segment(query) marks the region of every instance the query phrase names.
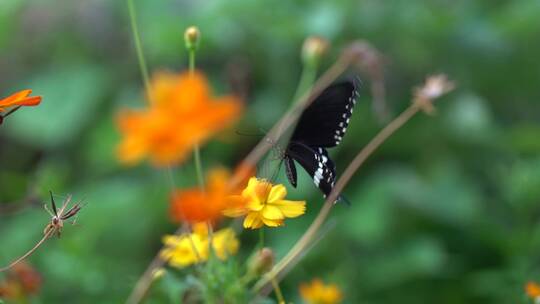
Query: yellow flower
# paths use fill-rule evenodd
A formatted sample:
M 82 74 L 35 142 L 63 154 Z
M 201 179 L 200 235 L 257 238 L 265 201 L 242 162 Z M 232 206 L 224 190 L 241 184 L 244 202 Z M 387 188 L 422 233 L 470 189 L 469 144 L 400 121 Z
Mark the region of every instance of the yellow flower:
M 193 226 L 193 233 L 178 235 L 168 235 L 164 236 L 163 241 L 165 247 L 160 254 L 162 258 L 168 261 L 169 265 L 180 268 L 208 260 L 210 253 L 209 248 L 210 238 L 208 231 L 207 224 L 201 223 Z M 231 228 L 225 228 L 212 234 L 212 248 L 217 257 L 222 260 L 226 260 L 231 255 L 235 255 L 239 247 L 239 242 L 234 232 Z
M 271 227 L 283 226 L 285 218 L 292 218 L 297 217 L 305 213 L 306 201 L 292 201 L 284 199 L 287 193 L 286 189 L 282 184 L 274 185 L 263 179 L 259 179 L 252 177 L 249 181 L 247 186 L 243 191 L 241 195 L 235 195 L 228 198 L 232 201 L 231 205 L 239 206 L 241 207 L 225 210 L 225 215 L 235 217 L 246 215 L 243 225 L 246 228 L 256 229 L 265 225 Z
M 233 229 L 229 228 L 225 228 L 214 233 L 212 241 L 214 251 L 217 257 L 222 260 L 226 260 L 229 256 L 237 253 L 239 248 L 239 242 L 237 238 Z
M 305 283 L 301 284 L 299 288 L 300 294 L 304 301 L 309 304 L 333 304 L 340 303 L 343 297 L 341 292 L 339 288 L 334 284 L 325 285 L 320 279 L 315 279 L 310 283 Z

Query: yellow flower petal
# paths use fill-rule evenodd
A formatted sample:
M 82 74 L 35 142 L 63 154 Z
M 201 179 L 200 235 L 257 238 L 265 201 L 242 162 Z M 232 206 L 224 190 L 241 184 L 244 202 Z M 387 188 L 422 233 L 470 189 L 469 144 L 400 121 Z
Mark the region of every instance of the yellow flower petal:
M 250 212 L 246 217 L 243 224 L 244 228 L 248 228 L 255 229 L 262 227 L 263 222 L 262 221 L 258 213 L 256 212 Z
M 281 210 L 277 206 L 268 204 L 261 210 L 262 214 L 262 217 L 266 219 L 273 220 L 281 220 L 285 217 Z
M 239 242 L 234 232 L 231 228 L 228 228 L 217 231 L 214 235 L 212 244 L 215 252 L 218 258 L 224 260 L 230 255 L 235 254 L 238 250 L 239 246 Z
M 285 222 L 281 219 L 282 220 L 274 220 L 262 217 L 262 221 L 264 224 L 265 225 L 269 227 L 278 227 L 283 225 L 284 223 Z
M 281 184 L 279 184 L 272 187 L 268 196 L 267 202 L 270 203 L 281 200 L 286 197 L 287 192 L 286 188 Z
M 305 213 L 306 207 L 306 203 L 307 202 L 303 201 L 280 200 L 272 204 L 273 205 L 279 208 L 283 215 L 290 218 L 297 217 Z

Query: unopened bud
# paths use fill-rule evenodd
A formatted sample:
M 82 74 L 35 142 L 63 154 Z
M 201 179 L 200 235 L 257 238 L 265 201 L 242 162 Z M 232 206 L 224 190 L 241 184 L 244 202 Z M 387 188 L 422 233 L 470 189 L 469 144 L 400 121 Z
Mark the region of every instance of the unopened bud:
M 302 59 L 305 65 L 316 65 L 319 61 L 322 56 L 326 53 L 329 47 L 329 44 L 327 40 L 321 37 L 317 36 L 309 36 L 304 42 L 302 49 Z
M 185 44 L 187 49 L 190 50 L 196 50 L 198 46 L 200 39 L 200 33 L 199 29 L 195 26 L 191 26 L 186 29 L 186 30 L 184 34 Z
M 248 271 L 253 274 L 259 276 L 271 270 L 274 264 L 274 259 L 275 259 L 273 251 L 269 248 L 265 247 L 256 252 L 254 256 L 251 257 L 248 263 Z

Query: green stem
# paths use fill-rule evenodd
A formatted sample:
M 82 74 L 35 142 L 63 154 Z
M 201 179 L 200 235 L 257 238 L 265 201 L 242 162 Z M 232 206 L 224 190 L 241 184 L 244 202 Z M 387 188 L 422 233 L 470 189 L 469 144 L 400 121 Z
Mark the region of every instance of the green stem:
M 200 155 L 200 151 L 198 143 L 194 148 L 194 154 L 195 166 L 197 177 L 198 183 L 200 188 L 203 189 L 204 189 L 204 182 L 202 164 Z
M 315 80 L 316 76 L 317 66 L 313 64 L 306 64 L 303 69 L 302 72 L 298 86 L 293 99 L 293 103 L 296 103 L 300 98 L 304 93 L 305 95 L 306 90 L 312 86 Z
M 149 103 L 152 103 L 152 95 L 148 71 L 142 48 L 141 42 L 136 15 L 136 11 L 132 0 L 127 0 L 128 10 L 130 19 L 131 29 L 133 36 L 139 66 L 140 70 L 143 80 Z
M 196 144 L 194 148 L 194 156 L 195 166 L 199 187 L 204 190 L 204 184 L 203 171 L 201 159 L 200 154 L 200 149 L 198 144 Z M 195 71 L 195 48 L 188 48 L 189 60 L 189 71 L 191 75 L 193 75 Z
M 189 55 L 189 70 L 191 74 L 193 74 L 195 70 L 195 50 L 196 49 L 192 48 L 188 50 Z
M 274 278 L 272 278 L 272 283 L 276 296 L 278 300 L 278 304 L 284 304 L 286 303 L 280 288 L 278 283 L 276 279 Z
M 264 227 L 261 227 L 259 230 L 259 245 L 261 249 L 264 248 L 264 236 L 265 230 L 264 232 Z

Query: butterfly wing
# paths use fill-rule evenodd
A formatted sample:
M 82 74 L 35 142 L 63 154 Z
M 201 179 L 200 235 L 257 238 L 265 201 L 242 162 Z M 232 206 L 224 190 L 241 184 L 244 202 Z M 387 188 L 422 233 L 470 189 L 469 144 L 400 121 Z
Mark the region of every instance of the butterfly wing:
M 319 147 L 310 147 L 301 143 L 291 142 L 286 150 L 287 155 L 285 159 L 292 159 L 300 164 L 313 179 L 315 184 L 323 193 L 325 197 L 331 192 L 335 182 L 335 166 L 331 159 L 328 156 L 326 149 Z M 295 172 L 294 184 L 291 180 L 291 184 L 296 187 L 296 170 Z
M 301 142 L 311 147 L 333 147 L 338 145 L 342 139 L 348 126 L 358 94 L 358 81 L 349 81 L 336 84 L 330 86 L 326 89 L 305 109 L 300 118 L 290 141 Z
M 297 186 L 297 173 L 294 161 L 291 156 L 287 156 L 284 158 L 286 173 L 286 175 L 288 179 L 294 188 L 298 187 Z

